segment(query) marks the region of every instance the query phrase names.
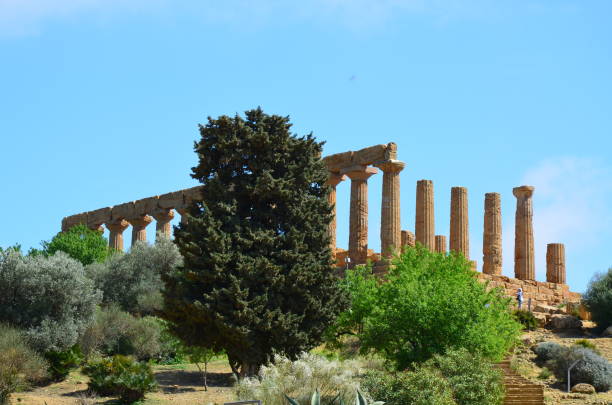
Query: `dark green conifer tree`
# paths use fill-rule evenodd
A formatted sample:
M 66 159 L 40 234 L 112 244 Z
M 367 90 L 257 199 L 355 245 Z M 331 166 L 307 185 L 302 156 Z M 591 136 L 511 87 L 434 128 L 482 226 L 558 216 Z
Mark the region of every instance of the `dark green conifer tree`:
M 245 112 L 246 118 L 222 116 L 216 119 L 208 118 L 207 126 L 200 126 L 201 140 L 194 145 L 200 162 L 192 170 L 192 177 L 202 183 L 202 201 L 195 202 L 188 210 L 188 223 L 175 228 L 175 240 L 184 258 L 184 266 L 176 272 L 164 275 L 165 288 L 163 317 L 172 323 L 174 333 L 188 344 L 226 352 L 233 370 L 241 376 L 251 376 L 277 352 L 293 357 L 320 344 L 324 330 L 346 306 L 347 298 L 338 287 L 334 274 L 327 230 L 331 219 L 331 208 L 326 199 L 329 189 L 324 185 L 328 174 L 321 157 L 323 143 L 317 143 L 312 134 L 302 137 L 291 134 L 289 118 L 266 114 L 260 108 Z

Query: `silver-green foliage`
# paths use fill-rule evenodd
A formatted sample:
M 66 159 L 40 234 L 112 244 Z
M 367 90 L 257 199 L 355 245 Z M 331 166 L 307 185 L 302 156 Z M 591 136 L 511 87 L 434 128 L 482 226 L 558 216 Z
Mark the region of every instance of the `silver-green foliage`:
M 47 376 L 47 365 L 45 361 L 24 342 L 24 337 L 20 331 L 6 325 L 0 324 L 0 405 L 7 404 L 10 394 L 20 389 L 26 388 L 30 383 L 39 381 L 43 379 Z
M 89 276 L 94 280 L 96 285 L 103 293 L 103 303 L 107 305 L 113 303 L 118 305 L 124 310 L 132 313 L 149 314 L 161 308 L 162 300 L 160 291 L 163 285 L 160 276 L 164 273 L 172 271 L 182 264 L 182 258 L 175 244 L 169 239 L 159 236 L 157 241 L 154 245 L 150 245 L 145 242 L 137 242 L 131 249 L 129 253 L 122 253 L 118 252 L 112 255 L 103 263 L 95 263 L 87 266 L 86 270 Z
M 383 401 L 370 402 L 360 393 L 362 392 L 357 391 L 354 402 L 351 404 L 358 405 L 384 405 Z M 310 401 L 310 405 L 321 405 L 321 398 L 318 388 L 312 395 Z M 337 396 L 329 402 L 329 405 L 346 405 L 344 401 Z M 294 399 L 286 396 L 287 401 L 292 405 L 301 405 Z
M 10 250 L 0 254 L 0 321 L 21 328 L 34 348 L 42 352 L 64 350 L 72 347 L 94 316 L 96 306 L 100 300 L 100 292 L 96 290 L 92 281 L 86 277 L 82 264 L 61 251 L 47 257 L 41 255 L 23 257 L 18 251 Z
M 285 394 L 301 403 L 309 401 L 313 392 L 318 390 L 322 401 L 327 403 L 334 398 L 349 403 L 354 399 L 355 393 L 359 388 L 358 376 L 361 372 L 361 367 L 357 361 L 347 361 L 329 360 L 323 357 L 308 353 L 303 353 L 295 362 L 283 356 L 276 355 L 272 364 L 261 367 L 258 378 L 247 378 L 240 380 L 236 386 L 236 395 L 239 400 L 260 399 L 267 405 L 286 405 Z
M 554 352 L 552 358 L 546 362 L 547 367 L 553 372 L 560 381 L 567 381 L 567 369 L 576 361 L 579 361 L 570 371 L 571 384 L 584 383 L 591 384 L 598 392 L 604 392 L 612 389 L 612 363 L 589 349 L 578 346 L 566 347 L 562 346 L 559 350 Z

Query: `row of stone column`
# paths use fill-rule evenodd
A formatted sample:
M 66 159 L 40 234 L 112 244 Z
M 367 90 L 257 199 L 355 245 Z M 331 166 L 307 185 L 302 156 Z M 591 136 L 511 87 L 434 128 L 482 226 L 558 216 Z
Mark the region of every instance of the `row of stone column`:
M 516 278 L 524 280 L 535 280 L 534 243 L 532 220 L 533 216 L 532 199 L 534 188 L 530 185 L 513 188 L 513 194 L 517 199 L 515 227 L 515 257 L 514 270 Z M 502 274 L 502 226 L 500 193 L 486 193 L 485 204 L 483 238 L 483 274 Z M 432 180 L 421 180 L 417 182 L 416 199 L 415 240 L 434 252 L 446 253 L 446 237 L 442 235 L 435 235 L 434 202 L 434 192 Z M 469 241 L 468 198 L 467 189 L 463 187 L 452 187 L 451 192 L 450 235 L 450 250 L 463 254 L 469 260 Z M 557 283 L 565 283 L 566 278 L 564 245 L 557 243 L 547 244 L 547 281 Z M 402 246 L 410 245 L 407 232 L 406 237 L 402 239 Z
M 352 264 L 366 264 L 368 252 L 368 191 L 367 182 L 368 178 L 377 173 L 377 168 L 383 171 L 383 179 L 381 209 L 381 226 L 380 233 L 382 254 L 386 256 L 392 255 L 402 245 L 402 239 L 400 219 L 400 187 L 399 174 L 406 164 L 396 160 L 391 159 L 381 162 L 375 163 L 373 167 L 365 165 L 355 165 L 344 168 L 337 172 L 331 172 L 327 183 L 331 188 L 328 198 L 333 208 L 333 217 L 329 226 L 330 246 L 333 252 L 336 248 L 336 186 L 348 177 L 351 181 L 349 235 L 349 244 L 348 255 Z
M 109 247 L 115 250 L 124 251 L 124 242 L 123 233 L 131 224 L 132 232 L 131 244 L 132 246 L 138 241 L 147 241 L 146 227 L 155 219 L 156 223 L 156 234 L 160 237 L 171 238 L 172 230 L 171 222 L 175 216 L 174 209 L 159 209 L 149 215 L 142 215 L 135 218 L 119 218 L 103 223 L 109 231 Z M 186 222 L 185 209 L 176 209 L 181 216 L 181 221 Z

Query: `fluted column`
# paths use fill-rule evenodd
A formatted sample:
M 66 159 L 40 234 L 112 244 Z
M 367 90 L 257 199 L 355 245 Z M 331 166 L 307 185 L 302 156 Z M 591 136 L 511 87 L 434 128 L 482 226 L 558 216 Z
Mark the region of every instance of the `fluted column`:
M 156 239 L 157 235 L 161 234 L 161 236 L 166 238 L 170 238 L 172 232 L 170 223 L 174 217 L 174 211 L 171 209 L 159 209 L 151 214 L 156 220 Z
M 483 237 L 483 273 L 497 275 L 502 275 L 502 230 L 501 201 L 500 194 L 496 193 L 485 193 L 485 200 L 484 226 Z
M 147 239 L 146 234 L 146 227 L 152 222 L 152 218 L 148 215 L 144 215 L 139 217 L 127 220 L 132 226 L 132 238 L 131 243 L 132 247 L 137 241 L 142 241 L 146 242 Z
M 401 243 L 402 247 L 406 246 L 413 247 L 415 246 L 415 236 L 412 231 L 406 230 L 402 230 L 401 233 Z
M 330 240 L 330 248 L 334 257 L 337 246 L 336 238 L 337 234 L 336 204 L 336 186 L 347 178 L 346 176 L 336 173 L 330 172 L 326 185 L 330 186 L 330 191 L 328 195 L 328 202 L 332 209 L 332 218 L 330 223 L 328 227 L 328 232 Z
M 546 276 L 547 282 L 566 284 L 565 251 L 564 244 L 558 243 L 552 243 L 547 245 L 546 264 L 547 262 Z
M 419 242 L 432 251 L 435 249 L 435 235 L 434 212 L 434 195 L 433 184 L 431 180 L 420 180 L 417 182 L 416 199 L 416 208 L 415 231 L 416 242 Z
M 451 192 L 450 232 L 450 250 L 463 254 L 464 257 L 469 260 L 469 237 L 468 214 L 468 200 L 467 189 L 464 187 L 452 187 Z
M 340 174 L 346 174 L 351 180 L 350 222 L 349 245 L 349 255 L 352 264 L 361 264 L 366 263 L 367 259 L 368 239 L 368 210 L 367 179 L 372 175 L 377 173 L 377 169 L 370 167 L 359 165 L 349 167 L 343 170 Z
M 380 230 L 381 242 L 381 253 L 385 256 L 391 256 L 400 248 L 401 244 L 400 194 L 400 178 L 399 174 L 405 166 L 405 163 L 395 160 L 389 160 L 374 165 L 383 171 L 383 181 L 381 207 L 381 226 Z
M 109 247 L 114 250 L 122 251 L 124 250 L 123 233 L 129 224 L 126 220 L 122 219 L 110 221 L 105 224 L 110 233 L 109 236 Z
M 515 262 L 514 269 L 516 278 L 524 280 L 535 280 L 534 245 L 534 241 L 532 219 L 533 216 L 532 197 L 535 188 L 531 186 L 521 186 L 513 189 L 513 194 L 517 199 L 517 203 L 515 225 Z
M 446 253 L 446 247 L 447 243 L 445 235 L 436 235 L 435 238 L 435 252 L 440 253 Z

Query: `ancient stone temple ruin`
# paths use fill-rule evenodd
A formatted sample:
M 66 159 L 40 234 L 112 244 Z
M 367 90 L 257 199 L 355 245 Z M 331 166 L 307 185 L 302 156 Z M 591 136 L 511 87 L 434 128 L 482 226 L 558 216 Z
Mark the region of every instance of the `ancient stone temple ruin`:
M 330 243 L 339 269 L 372 261 L 374 272 L 385 272 L 389 264 L 389 258 L 401 249 L 415 246 L 416 241 L 431 250 L 442 253 L 447 253 L 447 235 L 435 235 L 434 186 L 432 180 L 420 180 L 416 182 L 415 232 L 401 228 L 400 215 L 400 174 L 406 165 L 397 159 L 397 145 L 392 143 L 332 155 L 322 158 L 330 174 L 327 183 L 330 187 L 329 202 L 334 208 L 334 218 L 329 227 Z M 502 219 L 500 193 L 487 193 L 484 197 L 484 211 L 482 272 L 477 274 L 480 279 L 488 281 L 490 286 L 503 288 L 508 296 L 513 296 L 519 287 L 523 289 L 526 299 L 531 299 L 533 307 L 580 301 L 580 295 L 571 292 L 566 284 L 565 251 L 563 243 L 550 243 L 547 247 L 546 281 L 535 281 L 535 275 L 532 196 L 535 187 L 521 186 L 513 189 L 513 195 L 517 198 L 516 212 L 514 266 L 514 278 L 502 276 Z M 123 233 L 130 225 L 132 229 L 131 243 L 147 240 L 146 229 L 155 219 L 157 234 L 161 237 L 171 237 L 171 221 L 177 211 L 181 216 L 181 221 L 185 221 L 184 215 L 187 206 L 201 198 L 201 187 L 190 188 L 65 217 L 62 222 L 62 232 L 82 222 L 92 229 L 109 229 L 109 246 L 120 251 L 124 248 Z M 461 253 L 469 260 L 468 191 L 465 187 L 452 187 L 451 195 L 448 251 Z M 382 171 L 381 227 L 380 233 L 381 253 L 368 249 L 368 179 Z M 344 181 L 350 181 L 349 241 L 347 250 L 336 247 L 336 188 Z M 473 269 L 477 270 L 476 261 L 472 261 Z

